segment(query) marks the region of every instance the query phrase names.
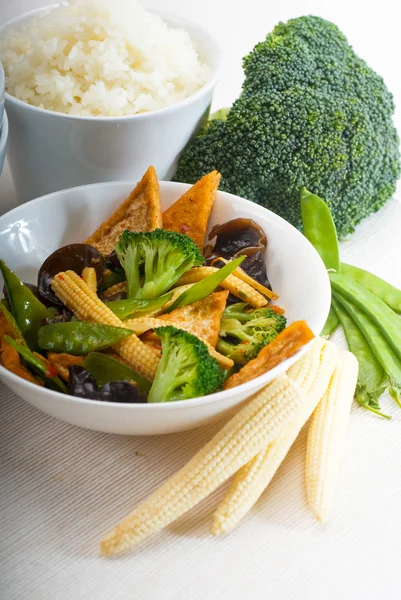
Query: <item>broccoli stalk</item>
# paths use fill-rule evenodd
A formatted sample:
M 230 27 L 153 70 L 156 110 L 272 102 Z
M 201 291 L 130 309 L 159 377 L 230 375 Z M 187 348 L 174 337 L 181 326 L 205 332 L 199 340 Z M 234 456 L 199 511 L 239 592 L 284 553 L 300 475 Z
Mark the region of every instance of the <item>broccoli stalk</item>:
M 115 249 L 121 264 L 125 272 L 127 281 L 127 294 L 129 299 L 152 299 L 160 296 L 170 289 L 183 274 L 192 267 L 203 265 L 204 259 L 197 245 L 186 235 L 161 229 L 157 229 L 148 233 L 126 231 L 121 235 Z
M 262 348 L 267 345 L 283 330 L 286 325 L 286 318 L 282 315 L 276 313 L 270 308 L 266 308 L 258 309 L 248 312 L 244 310 L 245 305 L 238 303 L 227 308 L 222 319 L 220 329 L 220 337 L 217 346 L 217 350 L 221 353 L 232 358 L 237 364 L 245 364 L 250 360 L 256 357 Z
M 224 372 L 215 359 L 210 356 L 206 344 L 195 336 L 183 330 L 170 326 L 155 328 L 156 334 L 160 337 L 162 345 L 162 354 L 151 389 L 148 396 L 148 402 L 164 402 L 182 400 L 203 396 L 217 391 L 222 385 L 224 377 Z
M 400 170 L 399 140 L 392 119 L 394 108 L 393 99 L 382 78 L 357 56 L 343 34 L 334 24 L 315 16 L 304 16 L 277 25 L 271 33 L 246 56 L 243 62 L 245 74 L 242 92 L 223 119 L 215 118 L 185 149 L 180 158 L 175 180 L 193 183 L 203 175 L 215 169 L 222 173 L 220 189 L 242 196 L 272 210 L 301 229 L 299 194 L 303 186 L 326 200 L 331 209 L 340 239 L 352 231 L 361 219 L 380 208 L 394 193 Z

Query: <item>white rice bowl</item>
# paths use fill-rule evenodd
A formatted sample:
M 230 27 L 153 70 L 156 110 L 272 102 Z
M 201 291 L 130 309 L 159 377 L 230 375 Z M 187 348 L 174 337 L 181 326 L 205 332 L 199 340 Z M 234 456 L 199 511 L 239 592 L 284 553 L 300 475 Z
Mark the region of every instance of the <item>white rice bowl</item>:
M 35 16 L 15 29 L 11 27 L 2 32 L 0 43 L 0 58 L 5 68 L 7 92 L 18 99 L 40 108 L 72 115 L 91 116 L 121 116 L 157 110 L 179 102 L 193 94 L 205 84 L 210 74 L 210 68 L 200 60 L 196 46 L 186 31 L 168 25 L 158 16 L 142 8 L 136 0 L 70 0 L 70 2 Z

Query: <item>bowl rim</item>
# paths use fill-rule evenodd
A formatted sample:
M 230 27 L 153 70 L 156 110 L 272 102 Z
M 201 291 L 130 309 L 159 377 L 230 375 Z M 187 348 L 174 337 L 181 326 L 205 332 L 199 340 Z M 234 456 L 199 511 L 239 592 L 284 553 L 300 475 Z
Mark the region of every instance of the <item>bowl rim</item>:
M 0 154 L 5 150 L 7 143 L 8 138 L 9 128 L 8 118 L 6 110 L 4 110 L 2 119 L 0 123 Z M 1 173 L 1 164 L 0 166 L 0 175 Z
M 178 26 L 187 31 L 194 42 L 191 32 L 196 32 L 210 47 L 214 58 L 213 63 L 209 65 L 211 70 L 210 76 L 202 87 L 186 98 L 169 106 L 142 113 L 135 113 L 131 115 L 113 116 L 107 116 L 101 115 L 97 116 L 73 115 L 34 106 L 9 94 L 6 89 L 6 78 L 4 75 L 5 87 L 5 99 L 7 103 L 13 104 L 18 108 L 32 111 L 37 114 L 58 117 L 73 121 L 106 122 L 117 123 L 121 121 L 133 120 L 137 121 L 149 119 L 153 116 L 167 116 L 181 107 L 189 105 L 213 90 L 219 79 L 223 66 L 223 52 L 221 46 L 213 35 L 205 28 L 192 20 L 172 12 L 145 7 L 148 12 L 154 13 L 171 25 Z M 9 27 L 28 20 L 38 14 L 59 7 L 63 2 L 40 7 L 17 15 L 0 24 L 0 34 Z
M 131 410 L 151 411 L 176 410 L 185 405 L 191 408 L 216 402 L 224 399 L 234 392 L 246 392 L 245 399 L 266 385 L 282 373 L 283 364 L 288 365 L 286 370 L 304 354 L 313 343 L 320 332 L 313 339 L 296 353 L 269 371 L 253 379 L 238 386 L 201 397 L 167 402 L 153 403 L 126 403 L 110 402 L 81 398 L 42 387 L 40 391 L 49 397 L 62 401 L 71 401 L 76 404 L 82 404 L 95 407 L 114 407 L 118 410 Z M 314 252 L 318 265 L 320 262 L 324 297 L 320 308 L 321 314 L 317 321 L 321 331 L 328 316 L 331 302 L 331 289 L 329 277 L 325 266 L 321 258 L 313 246 L 302 233 L 286 220 L 270 210 L 239 196 L 218 189 L 217 194 L 222 194 L 243 203 L 245 208 L 250 207 L 258 212 L 267 212 L 270 220 L 291 230 L 292 234 L 302 240 Z M 17 206 L 0 217 L 0 225 L 3 218 L 13 216 L 14 212 L 20 211 L 23 206 L 39 204 L 57 196 L 76 190 L 84 190 L 88 188 L 105 187 L 111 187 L 117 184 L 135 186 L 138 180 L 110 181 L 71 187 L 44 195 L 21 205 Z M 34 392 L 38 389 L 36 385 L 14 374 L 0 364 L 0 372 L 4 380 L 8 379 Z M 192 184 L 160 180 L 160 188 L 171 185 L 181 188 L 183 192 L 190 188 Z M 260 386 L 262 378 L 265 382 Z

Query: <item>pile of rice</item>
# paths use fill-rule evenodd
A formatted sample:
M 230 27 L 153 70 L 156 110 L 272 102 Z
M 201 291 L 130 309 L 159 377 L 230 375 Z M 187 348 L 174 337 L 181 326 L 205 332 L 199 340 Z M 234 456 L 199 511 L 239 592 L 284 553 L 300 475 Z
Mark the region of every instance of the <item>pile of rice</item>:
M 145 10 L 134 0 L 70 0 L 70 2 L 33 18 L 16 29 L 9 28 L 2 34 L 0 44 L 0 59 L 5 67 L 7 92 L 25 102 L 48 110 L 83 116 L 120 116 L 156 110 L 178 102 L 188 97 L 204 85 L 210 75 L 210 68 L 201 62 L 195 45 L 186 31 L 169 26 L 159 17 Z

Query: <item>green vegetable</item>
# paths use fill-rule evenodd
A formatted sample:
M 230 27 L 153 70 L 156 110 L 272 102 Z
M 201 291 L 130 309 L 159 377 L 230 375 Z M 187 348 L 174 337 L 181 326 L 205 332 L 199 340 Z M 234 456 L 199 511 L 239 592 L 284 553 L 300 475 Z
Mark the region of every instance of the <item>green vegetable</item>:
M 121 271 L 112 271 L 104 276 L 103 285 L 103 289 L 107 289 L 117 284 L 118 283 L 125 281 L 126 277 L 124 271 L 120 270 Z
M 333 290 L 351 302 L 358 308 L 363 311 L 372 322 L 375 323 L 392 348 L 394 352 L 401 362 L 401 320 L 382 300 L 358 284 L 348 277 L 340 274 L 330 273 L 330 279 Z
M 52 382 L 59 390 L 59 391 L 66 392 L 66 387 L 65 385 L 53 370 L 49 370 L 49 367 L 45 360 L 40 358 L 40 356 L 35 354 L 25 345 L 13 339 L 5 334 L 4 338 L 20 355 L 31 367 L 43 375 L 48 382 Z
M 209 121 L 218 120 L 222 121 L 226 120 L 228 114 L 230 110 L 230 107 L 226 107 L 224 108 L 219 109 L 210 115 L 209 120 Z
M 264 308 L 256 309 L 250 312 L 245 312 L 239 308 L 235 311 L 232 307 L 238 305 L 232 305 L 225 312 L 221 321 L 220 332 L 220 336 L 216 348 L 219 352 L 231 358 L 238 364 L 245 364 L 250 360 L 256 357 L 262 348 L 267 345 L 277 337 L 278 333 L 284 329 L 286 325 L 286 318 L 282 315 L 276 313 L 270 308 Z
M 106 302 L 108 308 L 117 316 L 121 319 L 134 318 L 147 313 L 152 312 L 157 309 L 160 308 L 172 298 L 174 292 L 169 292 L 157 298 L 146 300 L 139 300 L 127 299 L 111 301 Z
M 247 319 L 252 320 L 252 312 L 249 305 L 244 302 L 237 302 L 227 306 L 224 312 L 224 316 L 227 317 L 237 318 L 241 318 L 243 323 Z
M 328 270 L 340 271 L 340 265 L 339 248 L 336 230 L 330 210 L 325 201 L 318 196 L 310 193 L 304 186 L 301 190 L 301 210 L 303 230 L 304 234 L 318 252 Z M 339 322 L 335 312 L 331 307 L 327 320 L 321 333 L 322 337 L 327 338 L 331 336 L 338 327 Z
M 361 285 L 381 299 L 384 302 L 393 310 L 398 313 L 401 313 L 401 291 L 379 277 L 369 272 L 357 267 L 345 263 L 341 263 L 341 273 L 348 276 L 355 282 Z
M 0 269 L 3 277 L 12 314 L 23 336 L 29 347 L 33 350 L 37 350 L 37 332 L 43 319 L 51 316 L 51 312 L 40 302 L 29 288 L 21 282 L 17 275 L 9 269 L 3 260 L 0 260 Z
M 334 295 L 358 327 L 364 336 L 377 360 L 381 365 L 390 384 L 389 393 L 401 408 L 399 396 L 401 389 L 401 360 L 395 355 L 384 334 L 384 329 L 374 324 L 366 313 L 351 301 L 345 298 L 342 294 L 335 292 Z
M 238 267 L 245 258 L 245 256 L 241 256 L 236 259 L 229 262 L 217 271 L 191 286 L 191 287 L 182 293 L 169 308 L 167 312 L 170 312 L 175 309 L 192 303 L 200 300 L 210 295 L 220 284 L 226 278 Z
M 389 385 L 383 368 L 375 356 L 363 334 L 357 325 L 340 302 L 333 298 L 332 304 L 344 331 L 349 350 L 355 355 L 359 362 L 358 383 L 355 395 L 355 398 L 362 407 L 378 415 L 388 419 L 392 417 L 382 413 L 378 399 Z
M 83 355 L 89 352 L 106 348 L 123 340 L 132 335 L 133 331 L 128 329 L 95 323 L 80 321 L 66 322 L 52 324 L 41 327 L 38 331 L 38 341 L 39 347 L 43 350 L 76 355 Z
M 304 234 L 318 252 L 328 270 L 340 271 L 340 263 L 339 250 L 336 230 L 330 210 L 325 201 L 318 196 L 309 192 L 304 186 L 301 190 L 301 210 L 303 229 Z
M 210 356 L 206 344 L 190 333 L 171 326 L 155 328 L 156 334 L 160 337 L 162 345 L 162 354 L 148 398 L 148 402 L 164 402 L 189 399 L 211 394 L 219 389 L 223 383 L 224 371 L 214 358 Z
M 0 310 L 8 323 L 10 327 L 13 334 L 14 339 L 18 341 L 22 345 L 26 346 L 26 343 L 18 326 L 13 316 L 9 310 L 7 305 L 7 301 L 3 298 L 0 302 Z
M 135 382 L 139 390 L 146 395 L 149 393 L 151 383 L 135 371 L 121 362 L 105 354 L 91 351 L 85 359 L 83 365 L 85 369 L 95 377 L 98 386 L 101 387 L 105 384 L 114 381 L 122 381 L 126 380 Z
M 382 79 L 361 59 L 357 57 L 344 35 L 334 24 L 316 16 L 302 16 L 277 25 L 272 32 L 245 57 L 243 62 L 245 77 L 240 97 L 235 101 L 225 120 L 211 120 L 206 129 L 187 146 L 180 158 L 175 180 L 193 183 L 213 168 L 222 173 L 220 189 L 245 197 L 274 211 L 296 226 L 301 227 L 299 193 L 303 186 L 325 199 L 330 206 L 340 239 L 351 232 L 363 217 L 377 210 L 393 195 L 400 172 L 399 140 L 392 119 L 394 102 Z
M 337 328 L 339 324 L 339 320 L 335 310 L 333 308 L 331 305 L 328 317 L 322 331 L 320 335 L 324 338 L 326 339 L 330 337 L 335 331 Z
M 197 245 L 186 235 L 161 229 L 157 229 L 149 233 L 125 231 L 121 236 L 115 250 L 126 274 L 129 299 L 150 299 L 158 297 L 168 291 L 185 272 L 195 266 L 199 266 L 204 263 L 204 259 Z

